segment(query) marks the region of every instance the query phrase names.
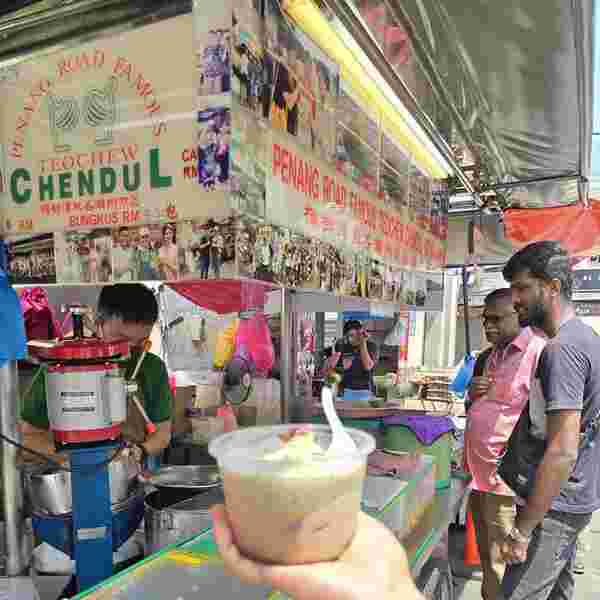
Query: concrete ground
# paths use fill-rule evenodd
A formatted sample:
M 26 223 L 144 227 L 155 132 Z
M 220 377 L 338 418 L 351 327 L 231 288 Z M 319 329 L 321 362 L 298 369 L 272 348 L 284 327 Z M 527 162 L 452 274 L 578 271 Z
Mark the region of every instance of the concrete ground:
M 575 600 L 597 600 L 600 596 L 600 511 L 593 516 L 590 532 L 588 538 L 589 550 L 586 555 L 585 564 L 585 573 L 581 575 L 576 575 L 576 580 Z M 456 528 L 451 530 L 450 541 L 450 548 L 452 568 L 454 574 L 455 600 L 480 600 L 481 580 L 481 572 L 470 570 L 465 567 L 462 559 L 464 547 L 463 543 L 464 535 L 464 530 Z

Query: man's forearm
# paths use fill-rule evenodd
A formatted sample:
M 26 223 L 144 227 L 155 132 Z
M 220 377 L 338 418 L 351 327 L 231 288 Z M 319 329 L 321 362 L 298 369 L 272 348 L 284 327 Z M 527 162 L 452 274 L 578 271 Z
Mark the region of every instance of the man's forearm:
M 553 499 L 559 494 L 562 487 L 568 480 L 577 456 L 569 452 L 548 450 L 545 455 L 537 470 L 536 479 L 533 491 L 524 509 L 520 511 L 516 525 L 523 534 L 529 535 L 542 520 L 550 509 Z
M 46 456 L 50 456 L 55 459 L 60 459 L 61 455 L 57 453 L 54 440 L 52 433 L 48 431 L 49 432 L 30 432 L 24 433 L 22 445 Z M 42 458 L 24 450 L 21 450 L 20 455 L 21 460 L 25 462 L 40 462 Z
M 142 445 L 148 455 L 153 456 L 160 454 L 165 449 L 169 446 L 171 438 L 171 422 L 161 423 L 157 426 L 157 431 L 146 439 Z
M 374 362 L 368 351 L 368 348 L 366 344 L 362 344 L 360 351 L 361 359 L 364 369 L 368 371 L 372 370 L 374 366 Z

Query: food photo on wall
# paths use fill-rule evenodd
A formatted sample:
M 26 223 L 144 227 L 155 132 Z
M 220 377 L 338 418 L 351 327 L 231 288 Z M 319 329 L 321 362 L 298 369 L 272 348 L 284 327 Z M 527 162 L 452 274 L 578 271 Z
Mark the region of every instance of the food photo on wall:
M 285 228 L 258 221 L 242 214 L 238 220 L 237 235 L 237 252 L 238 274 L 243 277 L 250 277 L 291 287 L 317 287 L 316 254 L 316 243 L 301 234 L 293 232 Z
M 370 265 L 370 270 L 368 276 L 368 298 L 375 300 L 383 300 L 384 294 L 385 269 L 383 263 L 373 260 Z
M 241 215 L 238 221 L 237 232 L 237 262 L 238 274 L 243 277 L 250 277 L 269 282 L 277 282 L 277 276 L 281 269 L 282 257 L 279 228 Z
M 166 223 L 127 228 L 123 227 L 113 230 L 113 246 L 112 255 L 114 280 L 119 282 L 136 281 L 173 280 L 178 278 L 178 260 L 177 227 L 175 223 Z
M 29 237 L 25 236 L 13 239 L 7 243 L 8 251 L 8 268 L 12 284 L 33 284 L 56 283 L 55 243 L 53 234 L 45 234 Z
M 232 57 L 233 97 L 240 105 L 250 110 L 258 116 L 261 109 L 261 101 L 264 82 L 264 75 L 263 48 L 254 37 L 250 36 L 243 31 L 233 38 Z
M 408 153 L 397 144 L 384 130 L 382 134 L 382 160 L 380 166 L 380 175 L 379 196 L 384 202 L 387 207 L 397 211 L 401 210 L 409 205 L 409 196 L 410 174 L 412 167 Z
M 233 165 L 231 181 L 231 191 L 234 208 L 241 214 L 249 215 L 260 219 L 264 219 L 266 215 L 266 175 L 263 167 L 259 163 L 253 162 L 245 167 L 239 162 L 233 160 Z
M 275 128 L 293 136 L 306 148 L 317 153 L 323 160 L 331 161 L 334 153 L 335 135 L 334 121 L 337 98 L 339 91 L 339 70 L 303 33 L 298 30 L 282 12 L 277 0 L 267 0 L 265 8 L 264 69 L 264 80 L 262 100 L 263 117 Z
M 414 210 L 416 219 L 416 225 L 423 231 L 431 231 L 431 203 L 432 189 L 431 180 L 417 168 L 413 167 L 410 174 L 410 185 L 409 189 L 410 203 L 410 207 Z
M 198 159 L 198 176 L 199 184 L 206 190 L 226 189 L 229 181 L 230 161 L 229 155 L 231 139 L 231 111 L 229 107 L 221 106 L 220 107 L 208 108 L 199 111 L 197 117 L 198 124 L 197 135 Z
M 200 35 L 197 44 L 198 97 L 222 95 L 229 93 L 231 89 L 231 32 L 228 28 L 209 31 Z
M 107 283 L 113 278 L 111 230 L 105 228 L 88 231 L 71 231 L 59 232 L 55 234 L 55 253 L 57 269 L 57 281 L 61 283 Z
M 352 131 L 342 124 L 338 122 L 336 134 L 336 169 L 338 173 L 352 180 L 365 191 L 374 194 L 378 193 L 379 153 L 372 148 Z
M 232 217 L 219 221 L 209 219 L 202 221 L 186 221 L 178 223 L 178 235 L 180 251 L 180 276 L 185 279 L 209 279 L 230 278 L 235 275 L 235 254 L 236 220 Z
M 341 251 L 331 244 L 324 242 L 317 242 L 316 263 L 316 270 L 318 277 L 318 288 L 324 291 L 332 292 L 342 294 L 345 288 L 345 284 L 344 280 L 346 271 L 345 258 Z
M 247 110 L 240 107 L 232 113 L 233 123 L 231 153 L 231 189 L 233 209 L 241 214 L 261 219 L 266 217 L 267 145 L 269 137 L 267 133 L 265 123 L 257 120 L 255 116 Z

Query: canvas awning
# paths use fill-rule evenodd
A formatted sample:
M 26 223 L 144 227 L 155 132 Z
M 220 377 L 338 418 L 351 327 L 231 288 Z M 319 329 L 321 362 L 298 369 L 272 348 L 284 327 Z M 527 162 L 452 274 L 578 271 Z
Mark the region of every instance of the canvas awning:
M 438 120 L 449 114 L 453 122 L 455 142 L 464 143 L 489 173 L 489 179 L 484 184 L 511 184 L 510 202 L 517 206 L 542 207 L 570 204 L 585 197 L 590 171 L 592 133 L 593 57 L 593 0 L 528 0 L 507 0 L 500 2 L 489 0 L 390 0 L 388 4 L 392 13 L 411 35 L 415 57 L 420 64 L 419 75 L 430 81 L 437 100 Z
M 458 183 L 471 189 L 499 188 L 512 207 L 543 208 L 587 202 L 592 156 L 593 42 L 594 25 L 593 0 L 506 0 L 502 2 L 483 0 L 317 0 L 319 7 L 336 15 L 361 46 L 373 45 L 366 53 L 452 166 L 456 166 L 448 147 L 460 148 L 477 163 L 480 176 L 469 185 L 462 173 Z M 0 60 L 16 56 L 26 48 L 33 50 L 112 24 L 124 25 L 144 15 L 190 10 L 191 1 L 70 0 L 66 2 L 13 0 L 8 3 L 9 13 L 0 12 Z M 384 22 L 383 35 L 378 37 L 371 22 Z M 395 72 L 400 81 L 392 81 Z
M 246 310 L 263 309 L 267 299 L 267 294 L 278 288 L 273 284 L 256 280 L 232 279 L 169 282 L 167 285 L 188 300 L 198 306 L 219 314 L 229 314 Z

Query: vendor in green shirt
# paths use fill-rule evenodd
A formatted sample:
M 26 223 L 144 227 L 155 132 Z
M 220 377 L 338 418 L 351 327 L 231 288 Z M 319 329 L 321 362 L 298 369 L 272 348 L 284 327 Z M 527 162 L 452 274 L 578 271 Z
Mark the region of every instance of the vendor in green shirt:
M 127 340 L 130 344 L 131 356 L 126 366 L 126 376 L 130 377 L 134 370 L 144 343 L 150 336 L 153 328 L 158 319 L 158 305 L 152 291 L 144 285 L 135 283 L 125 283 L 103 287 L 99 297 L 95 327 L 98 335 L 106 341 Z M 171 432 L 172 397 L 165 363 L 157 356 L 148 352 L 137 375 L 140 399 L 150 419 L 156 426 L 156 433 L 147 435 L 143 418 L 132 402 L 128 402 L 126 420 L 122 427 L 123 437 L 133 450 L 135 456 L 141 461 L 147 456 L 157 456 L 170 444 Z M 21 417 L 24 446 L 46 455 L 56 456 L 55 443 L 48 423 L 45 382 L 43 377 L 37 377 L 23 402 Z M 32 454 L 22 456 L 26 460 L 32 460 Z

